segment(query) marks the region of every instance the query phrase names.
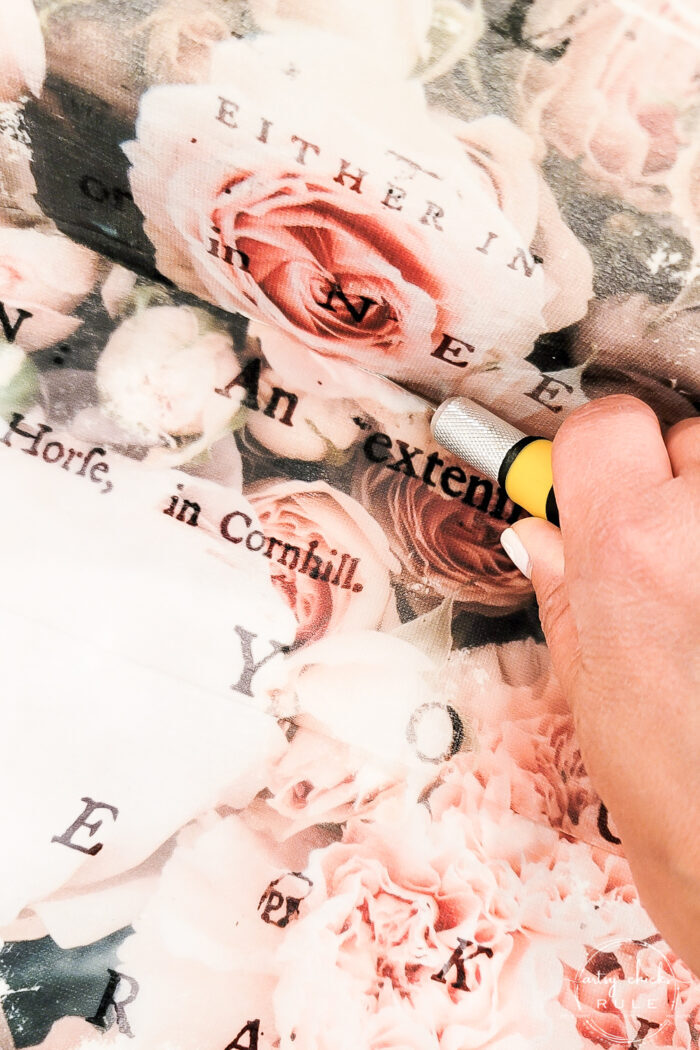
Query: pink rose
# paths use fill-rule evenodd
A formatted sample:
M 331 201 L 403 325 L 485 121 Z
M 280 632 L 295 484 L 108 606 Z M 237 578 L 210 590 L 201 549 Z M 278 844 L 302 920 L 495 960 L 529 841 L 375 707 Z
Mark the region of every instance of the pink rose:
M 499 536 L 507 524 L 461 499 L 450 498 L 424 483 L 421 478 L 362 463 L 358 467 L 355 484 L 357 498 L 383 526 L 403 567 L 405 586 L 417 595 L 434 595 L 449 596 L 470 607 L 495 614 L 521 607 L 531 599 L 531 585 L 508 561 L 499 543 Z M 475 502 L 483 502 L 489 483 L 484 481 L 473 497 Z
M 333 631 L 377 627 L 387 618 L 392 624 L 396 618 L 391 576 L 398 568 L 382 529 L 353 498 L 321 481 L 310 483 L 289 480 L 264 482 L 250 488 L 248 495 L 267 545 L 263 557 L 268 558 L 272 579 L 291 607 L 298 622 L 297 641 L 309 642 Z M 248 531 L 231 522 L 231 529 L 222 527 L 222 534 L 228 532 L 234 542 Z
M 665 211 L 671 204 L 668 177 L 693 135 L 686 121 L 698 102 L 697 79 L 700 72 L 698 21 L 681 0 L 648 0 L 644 5 L 580 4 L 575 0 L 560 3 L 553 0 L 537 0 L 529 10 L 524 33 L 541 49 L 560 45 L 564 54 L 550 62 L 533 56 L 528 60 L 523 80 L 526 117 L 549 143 L 570 159 L 581 159 L 582 169 L 605 187 L 644 211 Z
M 474 735 L 483 751 L 480 768 L 493 765 L 493 785 L 509 769 L 505 798 L 511 809 L 534 820 L 541 820 L 569 835 L 615 854 L 622 851 L 612 820 L 593 787 L 584 766 L 570 711 L 553 672 L 546 647 L 528 640 L 452 652 L 444 670 L 452 706 L 464 721 L 472 725 Z
M 67 338 L 78 328 L 80 320 L 71 316 L 73 309 L 89 294 L 98 276 L 99 256 L 57 232 L 47 232 L 38 228 L 22 228 L 0 224 L 0 297 L 9 323 L 15 330 L 14 340 L 25 350 L 34 351 Z
M 673 306 L 652 303 L 642 294 L 595 301 L 579 329 L 572 351 L 575 360 L 582 364 L 582 386 L 596 397 L 616 390 L 635 394 L 651 404 L 665 422 L 670 424 L 695 413 L 694 405 L 700 398 L 700 337 L 696 309 L 674 310 Z
M 29 91 L 37 97 L 41 92 L 45 75 L 46 63 L 43 36 L 35 6 L 32 0 L 14 0 L 2 5 L 0 16 L 0 102 L 12 101 Z
M 381 78 L 368 53 L 337 37 L 307 31 L 225 43 L 215 49 L 209 86 L 153 89 L 143 97 L 135 142 L 128 144 L 134 197 L 144 214 L 161 270 L 183 287 L 226 308 L 282 328 L 316 353 L 410 380 L 437 395 L 455 388 L 465 368 L 495 354 L 525 356 L 539 333 L 580 318 L 591 293 L 591 264 L 586 252 L 565 227 L 532 162 L 529 140 L 504 118 L 489 117 L 466 125 L 430 114 L 417 84 Z

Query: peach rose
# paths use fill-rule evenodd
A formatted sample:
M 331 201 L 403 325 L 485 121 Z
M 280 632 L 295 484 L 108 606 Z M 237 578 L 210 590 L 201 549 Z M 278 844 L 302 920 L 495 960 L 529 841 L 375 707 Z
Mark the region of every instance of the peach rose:
M 669 424 L 696 413 L 695 405 L 700 398 L 700 333 L 697 320 L 697 310 L 689 309 L 674 310 L 673 306 L 651 303 L 644 295 L 631 295 L 595 301 L 579 329 L 572 350 L 573 358 L 582 365 L 582 386 L 594 396 L 615 392 L 633 393 L 650 403 L 665 422 Z
M 97 363 L 96 376 L 100 396 L 106 411 L 126 430 L 148 441 L 161 440 L 171 443 L 174 437 L 190 437 L 205 434 L 211 438 L 220 436 L 243 398 L 244 388 L 236 388 L 240 398 L 225 398 L 216 393 L 239 368 L 230 335 L 216 328 L 205 311 L 183 306 L 159 306 L 148 308 L 123 321 L 111 335 Z
M 392 549 L 402 564 L 404 586 L 417 595 L 436 595 L 449 596 L 479 611 L 495 614 L 521 607 L 532 598 L 530 583 L 510 565 L 500 546 L 499 536 L 507 524 L 461 499 L 449 498 L 424 482 L 420 476 L 410 477 L 403 473 L 362 463 L 357 470 L 354 490 L 357 498 L 381 524 L 389 537 Z M 482 487 L 474 493 L 474 502 L 479 503 L 488 491 Z
M 57 232 L 48 232 L 42 229 L 14 227 L 0 222 L 0 298 L 11 326 L 16 327 L 15 341 L 25 350 L 34 351 L 67 338 L 79 327 L 80 320 L 71 316 L 72 311 L 90 292 L 98 276 L 99 256 Z M 29 315 L 21 318 L 20 310 Z
M 683 0 L 648 0 L 643 5 L 581 4 L 576 0 L 537 0 L 529 9 L 524 31 L 532 43 L 544 48 L 560 45 L 564 53 L 553 62 L 534 57 L 528 59 L 523 79 L 526 120 L 553 146 L 570 159 L 580 159 L 583 170 L 603 186 L 644 211 L 667 211 L 672 201 L 667 179 L 693 135 L 687 122 L 699 99 L 697 84 L 700 67 L 700 23 Z
M 290 480 L 264 482 L 252 487 L 247 494 L 268 543 L 264 556 L 270 558 L 269 566 L 273 581 L 287 600 L 297 619 L 297 642 L 308 642 L 340 629 L 375 628 L 385 621 L 392 624 L 397 620 L 391 577 L 399 569 L 382 529 L 353 498 L 321 481 L 309 483 Z
M 46 67 L 44 41 L 38 16 L 32 0 L 12 0 L 2 5 L 0 12 L 0 97 L 1 102 L 12 101 L 29 91 L 36 96 L 40 95 L 43 85 Z
M 143 96 L 135 142 L 127 144 L 134 197 L 146 217 L 146 231 L 156 247 L 159 268 L 179 285 L 222 306 L 279 327 L 318 353 L 411 381 L 436 395 L 454 389 L 465 366 L 480 363 L 488 353 L 525 356 L 539 333 L 580 318 L 591 293 L 591 259 L 563 223 L 534 166 L 528 139 L 504 118 L 490 117 L 464 125 L 429 113 L 418 84 L 388 79 L 364 50 L 341 38 L 310 31 L 223 43 L 214 50 L 210 85 L 152 89 Z

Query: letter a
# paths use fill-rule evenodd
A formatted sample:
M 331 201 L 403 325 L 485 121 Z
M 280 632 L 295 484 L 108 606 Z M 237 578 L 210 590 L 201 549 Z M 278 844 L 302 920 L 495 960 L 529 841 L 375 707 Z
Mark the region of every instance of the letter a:
M 214 392 L 227 398 L 231 398 L 230 389 L 235 386 L 243 386 L 247 392 L 242 404 L 256 411 L 259 407 L 257 398 L 262 364 L 261 358 L 254 358 L 245 366 L 241 372 L 224 387 L 216 388 Z
M 260 1021 L 258 1018 L 247 1023 L 236 1036 L 233 1041 L 226 1046 L 225 1050 L 257 1050 Z M 250 1039 L 245 1043 L 240 1042 L 241 1038 L 247 1034 Z

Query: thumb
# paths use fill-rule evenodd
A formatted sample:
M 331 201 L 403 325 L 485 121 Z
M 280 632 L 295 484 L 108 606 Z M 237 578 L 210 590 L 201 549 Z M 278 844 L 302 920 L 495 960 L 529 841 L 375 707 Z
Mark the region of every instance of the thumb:
M 519 521 L 500 535 L 501 543 L 505 551 L 520 571 L 532 581 L 538 603 L 540 618 L 555 672 L 566 693 L 570 696 L 575 686 L 580 655 L 577 629 L 570 607 L 564 572 L 564 550 L 561 532 L 553 524 L 538 518 L 530 517 Z

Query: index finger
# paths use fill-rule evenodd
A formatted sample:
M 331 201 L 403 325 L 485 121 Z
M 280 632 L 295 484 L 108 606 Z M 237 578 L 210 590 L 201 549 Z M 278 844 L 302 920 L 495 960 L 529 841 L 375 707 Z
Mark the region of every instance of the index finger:
M 596 400 L 578 409 L 563 423 L 554 440 L 552 455 L 554 486 L 565 541 L 592 534 L 602 515 L 623 513 L 628 519 L 640 503 L 642 494 L 672 479 L 673 472 L 657 417 L 645 403 L 629 395 L 615 395 Z

